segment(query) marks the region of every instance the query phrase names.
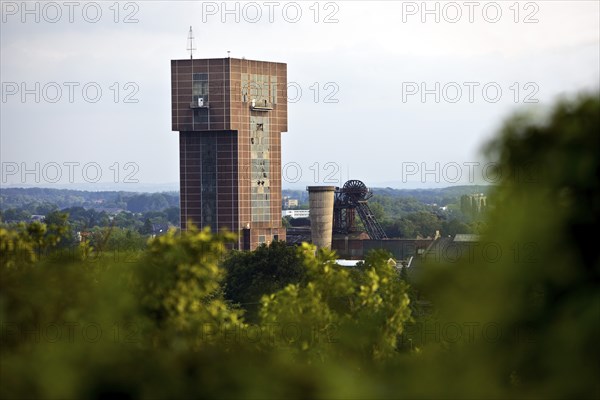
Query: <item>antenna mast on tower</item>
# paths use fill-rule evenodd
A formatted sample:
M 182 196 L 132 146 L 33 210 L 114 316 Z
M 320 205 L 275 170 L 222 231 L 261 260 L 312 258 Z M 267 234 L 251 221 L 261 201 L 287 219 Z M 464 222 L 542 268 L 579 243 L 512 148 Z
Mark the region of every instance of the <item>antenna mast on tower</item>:
M 194 38 L 192 28 L 192 26 L 191 25 L 189 30 L 188 37 L 188 46 L 187 50 L 191 51 L 190 52 L 190 58 L 192 61 L 193 57 L 193 51 L 197 49 L 194 46 Z

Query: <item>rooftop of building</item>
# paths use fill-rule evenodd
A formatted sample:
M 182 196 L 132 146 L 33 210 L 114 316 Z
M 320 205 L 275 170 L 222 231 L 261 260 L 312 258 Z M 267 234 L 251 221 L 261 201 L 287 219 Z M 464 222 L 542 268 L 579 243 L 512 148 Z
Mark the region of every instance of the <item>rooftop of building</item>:
M 475 234 L 456 234 L 454 238 L 454 242 L 478 242 L 480 239 L 479 235 Z
M 221 58 L 195 58 L 191 59 L 189 58 L 177 59 L 173 59 L 170 61 L 185 62 L 185 61 L 192 62 L 213 61 L 222 60 L 220 61 L 226 60 L 241 61 L 250 62 L 271 63 L 276 64 L 287 65 L 287 63 L 280 62 L 274 61 L 263 60 L 259 60 L 243 58 L 227 57 Z

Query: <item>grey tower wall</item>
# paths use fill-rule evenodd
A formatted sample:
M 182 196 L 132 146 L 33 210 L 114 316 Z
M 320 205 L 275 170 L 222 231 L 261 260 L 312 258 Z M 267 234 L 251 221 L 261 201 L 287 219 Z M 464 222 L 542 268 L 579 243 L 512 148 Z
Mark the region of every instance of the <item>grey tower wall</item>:
M 331 248 L 332 241 L 333 219 L 334 200 L 335 186 L 309 186 L 307 189 L 309 193 L 309 202 L 311 227 L 312 243 L 319 248 Z

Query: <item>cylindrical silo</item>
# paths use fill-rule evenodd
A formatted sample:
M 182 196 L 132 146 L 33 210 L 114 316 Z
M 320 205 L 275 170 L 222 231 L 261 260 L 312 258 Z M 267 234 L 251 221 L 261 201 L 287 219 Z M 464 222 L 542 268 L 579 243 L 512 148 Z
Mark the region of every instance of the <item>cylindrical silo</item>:
M 334 199 L 335 186 L 309 186 L 307 189 L 309 193 L 309 202 L 311 227 L 312 243 L 319 248 L 331 248 L 332 239 Z

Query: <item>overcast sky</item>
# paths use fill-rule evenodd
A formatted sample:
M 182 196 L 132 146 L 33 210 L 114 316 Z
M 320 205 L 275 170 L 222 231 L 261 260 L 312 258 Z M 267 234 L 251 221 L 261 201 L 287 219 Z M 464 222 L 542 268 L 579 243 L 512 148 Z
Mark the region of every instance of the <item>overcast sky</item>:
M 368 186 L 390 186 L 400 188 L 447 186 L 460 183 L 490 183 L 495 178 L 487 174 L 480 149 L 510 113 L 524 107 L 544 108 L 561 96 L 584 90 L 599 90 L 599 1 L 471 2 L 399 2 L 388 1 L 282 2 L 211 2 L 173 1 L 27 3 L 3 1 L 1 31 L 1 132 L 2 186 L 86 187 L 90 189 L 148 190 L 178 187 L 178 134 L 170 129 L 170 60 L 189 58 L 186 40 L 190 25 L 194 27 L 196 58 L 233 57 L 282 62 L 288 65 L 289 128 L 282 141 L 283 188 L 302 187 L 308 184 L 339 184 L 349 178 L 364 180 Z

